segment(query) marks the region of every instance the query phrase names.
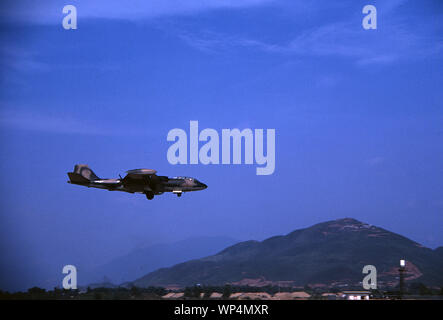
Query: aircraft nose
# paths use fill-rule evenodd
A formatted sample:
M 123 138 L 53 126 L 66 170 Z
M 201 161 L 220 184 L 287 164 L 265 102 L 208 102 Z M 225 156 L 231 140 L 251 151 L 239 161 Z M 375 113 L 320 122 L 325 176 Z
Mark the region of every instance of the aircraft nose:
M 209 186 L 205 185 L 207 184 L 201 183 L 201 187 L 204 189 L 205 189 Z

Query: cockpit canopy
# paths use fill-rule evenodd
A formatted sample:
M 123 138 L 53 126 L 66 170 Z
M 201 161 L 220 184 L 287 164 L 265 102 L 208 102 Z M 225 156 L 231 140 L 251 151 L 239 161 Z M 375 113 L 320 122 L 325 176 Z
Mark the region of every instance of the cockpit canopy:
M 174 179 L 181 179 L 193 181 L 195 180 L 194 178 L 185 176 L 179 176 L 171 178 Z

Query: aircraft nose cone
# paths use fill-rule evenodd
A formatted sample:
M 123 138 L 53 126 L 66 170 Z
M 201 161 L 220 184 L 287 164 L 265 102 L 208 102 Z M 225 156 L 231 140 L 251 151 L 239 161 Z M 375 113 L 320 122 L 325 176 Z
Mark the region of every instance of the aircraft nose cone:
M 209 186 L 205 185 L 207 184 L 201 183 L 201 187 L 204 189 L 205 189 Z

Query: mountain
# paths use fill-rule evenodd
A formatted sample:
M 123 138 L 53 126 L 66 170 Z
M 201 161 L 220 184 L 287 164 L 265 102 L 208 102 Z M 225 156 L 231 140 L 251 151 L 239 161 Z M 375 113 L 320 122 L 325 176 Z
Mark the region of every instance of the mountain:
M 442 258 L 443 256 L 443 246 L 441 246 L 435 249 L 434 250 L 434 251 L 436 254 L 441 256 Z
M 108 263 L 97 267 L 91 270 L 85 271 L 79 279 L 80 283 L 84 285 L 97 282 L 108 282 L 118 284 L 129 281 L 142 276 L 161 267 L 167 267 L 192 259 L 201 258 L 219 251 L 224 248 L 237 242 L 236 240 L 226 237 L 195 237 L 173 243 L 165 244 L 158 244 L 135 249 L 128 254 L 114 259 Z
M 294 231 L 284 236 L 277 236 L 261 241 L 246 241 L 233 245 L 214 255 L 178 264 L 169 268 L 163 268 L 148 274 L 134 281 L 134 285 L 143 287 L 152 285 L 159 286 L 185 286 L 199 283 L 205 285 L 221 285 L 227 283 L 239 285 L 257 285 L 303 286 L 308 284 L 314 286 L 359 285 L 363 278 L 362 270 L 365 265 L 374 265 L 377 269 L 379 287 L 397 285 L 398 269 L 400 259 L 405 259 L 407 263 L 406 281 L 418 281 L 428 285 L 443 286 L 443 256 L 436 252 L 402 236 L 374 226 L 350 218 L 346 218 L 317 224 L 308 228 Z

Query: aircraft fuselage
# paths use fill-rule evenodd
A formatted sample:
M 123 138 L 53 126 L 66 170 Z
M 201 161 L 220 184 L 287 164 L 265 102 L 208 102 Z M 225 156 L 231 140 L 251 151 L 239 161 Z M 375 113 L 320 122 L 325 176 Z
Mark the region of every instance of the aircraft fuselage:
M 76 165 L 73 172 L 67 173 L 70 179 L 69 183 L 95 188 L 104 189 L 111 191 L 120 191 L 132 193 L 142 193 L 146 195 L 148 199 L 152 199 L 155 195 L 159 195 L 165 192 L 171 192 L 181 196 L 182 193 L 187 192 L 203 190 L 207 188 L 205 184 L 192 177 L 174 177 L 170 178 L 166 176 L 157 176 L 155 170 L 145 169 L 137 169 L 128 171 L 124 178 L 114 179 L 102 179 L 97 177 L 87 165 Z

